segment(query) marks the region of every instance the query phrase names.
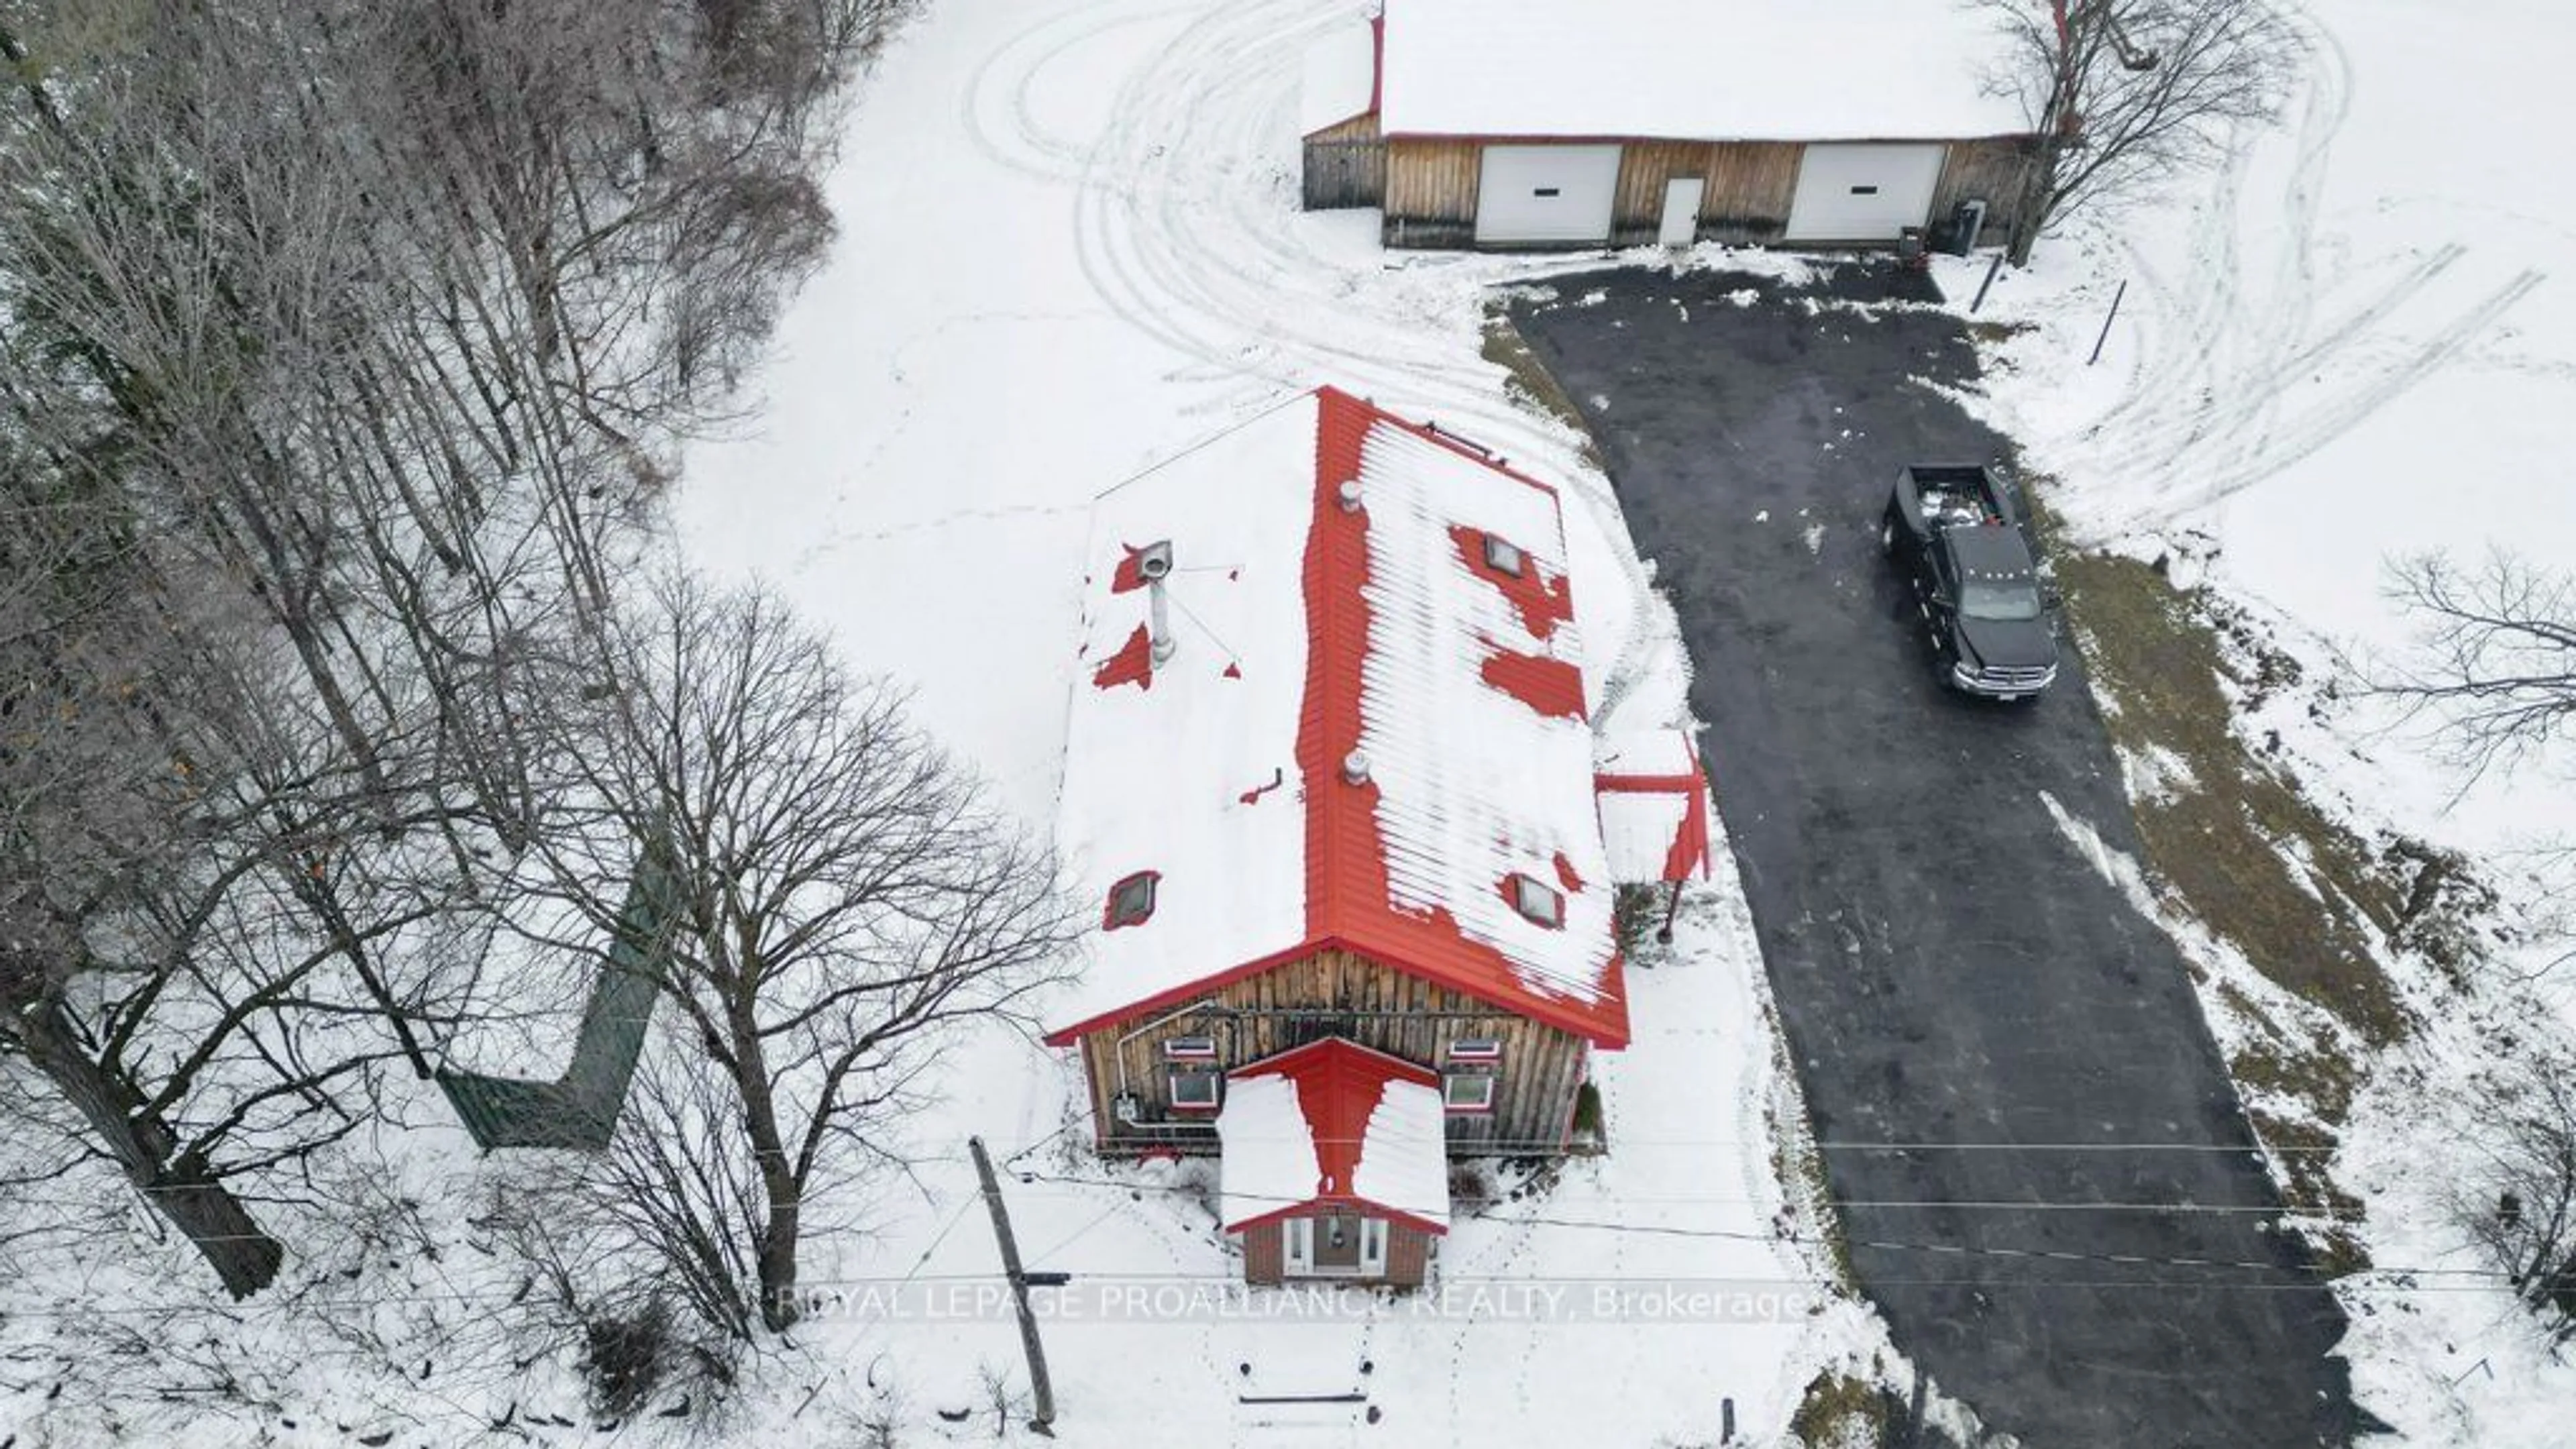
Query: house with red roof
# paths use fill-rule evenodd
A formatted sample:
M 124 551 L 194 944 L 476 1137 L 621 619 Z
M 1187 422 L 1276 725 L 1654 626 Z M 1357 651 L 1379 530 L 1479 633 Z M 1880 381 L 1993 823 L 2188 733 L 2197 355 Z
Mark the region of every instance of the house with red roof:
M 1081 1055 L 1101 1150 L 1218 1155 L 1223 1213 L 1254 1282 L 1313 1277 L 1418 1285 L 1448 1224 L 1451 1157 L 1565 1150 L 1594 1055 L 1629 1040 L 1628 996 L 1612 914 L 1617 883 L 1677 879 L 1705 866 L 1707 817 L 1687 739 L 1596 741 L 1558 492 L 1453 435 L 1328 387 L 1290 400 L 1100 498 L 1088 549 L 1080 672 L 1072 693 L 1057 843 L 1071 877 L 1100 911 L 1086 964 L 1046 1039 Z

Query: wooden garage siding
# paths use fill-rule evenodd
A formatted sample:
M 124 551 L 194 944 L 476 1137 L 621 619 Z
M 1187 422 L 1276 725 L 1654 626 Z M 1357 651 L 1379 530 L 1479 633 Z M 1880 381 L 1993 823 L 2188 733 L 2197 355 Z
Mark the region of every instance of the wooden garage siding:
M 1386 148 L 1379 132 L 1379 118 L 1373 112 L 1308 135 L 1304 140 L 1302 205 L 1305 210 L 1321 210 L 1381 206 L 1386 182 Z
M 1715 148 L 1704 142 L 1641 141 L 1624 144 L 1614 202 L 1611 241 L 1614 246 L 1651 245 L 1658 237 L 1666 185 L 1673 179 L 1707 178 Z
M 1954 142 L 1949 146 L 1943 173 L 1935 192 L 1932 215 L 1934 224 L 1944 223 L 1959 202 L 1969 199 L 1984 199 L 1989 207 L 1981 244 L 1992 247 L 2008 241 L 2019 222 L 2017 211 L 2022 186 L 2032 163 L 2032 144 L 2027 138 L 2007 137 Z
M 1381 242 L 1388 247 L 1473 248 L 1482 148 L 1477 140 L 1390 138 L 1385 142 L 1384 217 Z
M 1446 1043 L 1459 1038 L 1491 1037 L 1502 1041 L 1501 1080 L 1493 1113 L 1449 1115 L 1447 1133 L 1452 1154 L 1550 1151 L 1562 1142 L 1589 1063 L 1585 1039 L 1338 950 L 1329 950 L 1232 983 L 1192 1006 L 1147 1015 L 1086 1035 L 1080 1044 L 1102 1146 L 1108 1151 L 1135 1151 L 1158 1145 L 1209 1153 L 1218 1147 L 1211 1114 L 1172 1113 L 1163 1043 L 1175 1036 L 1212 1036 L 1224 1070 L 1249 1065 L 1305 1043 L 1337 1035 L 1438 1071 Z M 1113 1105 L 1123 1055 L 1128 1089 L 1139 1101 L 1143 1121 L 1135 1126 L 1118 1122 Z
M 1802 142 L 1721 142 L 1710 147 L 1708 183 L 1702 200 L 1700 238 L 1733 245 L 1765 245 L 1777 242 L 1785 231 L 1805 148 Z
M 1770 141 L 1701 142 L 1639 139 L 1624 141 L 1613 216 L 1612 245 L 1650 244 L 1659 228 L 1664 190 L 1670 179 L 1698 176 L 1705 180 L 1698 239 L 1736 245 L 1776 245 L 1786 231 L 1806 143 Z M 1383 243 L 1390 247 L 1469 248 L 1473 245 L 1483 140 L 1396 138 L 1383 141 Z M 1950 142 L 1928 222 L 1943 221 L 1959 201 L 1976 196 L 1989 202 L 1987 242 L 2000 242 L 2017 222 L 2013 212 L 2030 145 L 2025 138 L 2003 137 Z M 1310 191 L 1316 170 L 1309 164 Z

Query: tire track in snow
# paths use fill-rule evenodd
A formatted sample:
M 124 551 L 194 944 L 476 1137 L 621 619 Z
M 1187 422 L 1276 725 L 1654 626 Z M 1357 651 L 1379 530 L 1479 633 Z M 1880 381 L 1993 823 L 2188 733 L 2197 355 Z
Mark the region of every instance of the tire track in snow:
M 2403 336 L 2399 318 L 2470 254 L 2453 242 L 2407 259 L 2391 280 L 2320 329 L 2320 257 L 2343 242 L 2320 237 L 2325 182 L 2335 143 L 2352 111 L 2354 91 L 2349 57 L 2333 35 L 2305 6 L 2285 5 L 2317 57 L 2295 136 L 2296 153 L 2279 205 L 2286 222 L 2268 287 L 2256 296 L 2241 281 L 2241 242 L 2247 218 L 2242 201 L 2258 134 L 2241 135 L 2202 205 L 2182 281 L 2167 280 L 2133 243 L 2132 270 L 2164 319 L 2124 398 L 2080 436 L 2099 468 L 2166 478 L 2170 485 L 2078 533 L 2077 542 L 2097 545 L 2132 529 L 2155 527 L 2251 488 L 2321 449 L 2457 358 L 2544 279 L 2539 272 L 2523 271 L 2424 333 Z
M 1199 410 L 1230 422 L 1303 388 L 1328 381 L 1416 414 L 1564 481 L 1609 539 L 1628 588 L 1642 598 L 1649 584 L 1605 480 L 1583 463 L 1571 430 L 1518 409 L 1502 391 L 1500 370 L 1460 345 L 1463 298 L 1476 289 L 1598 264 L 1597 258 L 1424 257 L 1399 266 L 1318 251 L 1298 221 L 1298 95 L 1305 51 L 1318 37 L 1364 12 L 1320 10 L 1308 0 L 1206 0 L 1186 6 L 1115 2 L 1036 23 L 979 69 L 962 109 L 980 149 L 1003 164 L 1072 185 L 1081 274 L 1110 313 L 1189 361 L 1172 376 L 1210 389 Z M 1119 80 L 1103 130 L 1080 147 L 1042 128 L 1030 100 L 1049 69 L 1111 29 L 1187 16 L 1171 40 Z M 1605 672 L 1605 683 L 1626 672 L 1642 631 L 1631 631 L 1630 654 Z

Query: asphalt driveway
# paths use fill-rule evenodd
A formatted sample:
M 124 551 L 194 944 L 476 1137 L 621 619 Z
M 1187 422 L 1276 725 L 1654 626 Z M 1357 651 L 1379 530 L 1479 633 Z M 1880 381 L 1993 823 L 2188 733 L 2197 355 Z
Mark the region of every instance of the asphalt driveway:
M 2009 446 L 1926 383 L 1974 387 L 1977 361 L 1958 318 L 1927 308 L 1886 305 L 1888 275 L 1857 266 L 1806 292 L 1749 276 L 1620 271 L 1559 279 L 1554 300 L 1517 306 L 1521 331 L 1589 420 L 1642 551 L 1657 561 L 1696 662 L 1692 697 L 1787 1033 L 1850 1236 L 1854 1269 L 1906 1351 L 1949 1393 L 2035 1449 L 2344 1444 L 2354 1434 L 2340 1310 L 2269 1221 L 2279 1206 L 2175 948 L 2125 897 L 2086 836 L 2129 858 L 2139 849 L 2111 749 L 2075 662 L 2035 705 L 1991 705 L 1949 695 L 1933 679 L 1920 627 L 1876 545 L 1875 525 L 1900 464 L 1998 459 Z

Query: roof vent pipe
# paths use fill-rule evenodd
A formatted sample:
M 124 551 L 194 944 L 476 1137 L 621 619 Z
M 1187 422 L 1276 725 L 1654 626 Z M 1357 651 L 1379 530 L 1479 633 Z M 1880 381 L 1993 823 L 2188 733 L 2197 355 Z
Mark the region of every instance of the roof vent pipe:
M 1355 786 L 1368 784 L 1371 778 L 1369 760 L 1364 751 L 1354 749 L 1347 754 L 1342 763 L 1342 775 L 1346 782 Z
M 1359 512 L 1362 500 L 1362 488 L 1360 483 L 1355 477 L 1340 484 L 1336 495 L 1339 506 L 1345 512 Z
M 1173 567 L 1173 550 L 1170 541 L 1164 540 L 1148 545 L 1137 554 L 1138 573 L 1148 586 L 1150 605 L 1150 662 L 1156 667 L 1168 662 L 1177 648 L 1169 628 L 1166 580 Z

